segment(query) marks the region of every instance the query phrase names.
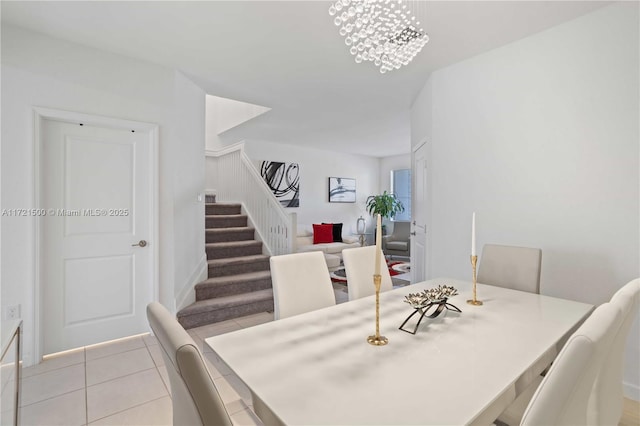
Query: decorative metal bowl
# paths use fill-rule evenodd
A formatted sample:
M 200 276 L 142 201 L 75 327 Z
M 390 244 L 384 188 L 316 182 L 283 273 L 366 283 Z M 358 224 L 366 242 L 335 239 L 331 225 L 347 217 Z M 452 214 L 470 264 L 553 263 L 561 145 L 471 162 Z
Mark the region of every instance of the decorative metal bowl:
M 419 293 L 411 293 L 406 296 L 404 302 L 409 304 L 414 310 L 401 325 L 398 329 L 415 335 L 422 319 L 426 316 L 429 318 L 435 318 L 445 310 L 451 310 L 457 312 L 461 312 L 461 310 L 452 304 L 448 303 L 448 299 L 458 294 L 457 290 L 453 286 L 439 285 L 438 287 L 425 290 Z M 407 330 L 402 327 L 417 313 L 422 313 L 413 331 Z M 430 314 L 429 311 L 432 308 L 434 308 Z

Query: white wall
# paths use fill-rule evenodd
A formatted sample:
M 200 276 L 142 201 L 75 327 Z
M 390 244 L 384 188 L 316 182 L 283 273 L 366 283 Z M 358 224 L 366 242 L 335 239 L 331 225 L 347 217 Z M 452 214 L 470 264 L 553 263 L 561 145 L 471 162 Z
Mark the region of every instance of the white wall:
M 218 121 L 216 112 L 218 108 L 217 96 L 206 95 L 205 98 L 206 109 L 205 118 L 205 146 L 207 150 L 211 150 L 213 151 L 222 149 L 224 145 L 218 135 Z
M 204 249 L 205 243 L 204 189 L 205 185 L 205 160 L 203 153 L 205 146 L 205 92 L 179 72 L 176 72 L 174 91 L 173 120 L 170 133 L 172 140 L 176 141 L 174 154 L 171 159 L 173 167 L 176 171 L 173 175 L 173 243 L 175 266 L 175 277 L 174 294 L 178 307 L 187 292 L 190 300 L 195 301 L 195 294 L 192 289 L 194 284 L 207 278 L 207 261 Z
M 218 150 L 222 148 L 224 144 L 218 135 L 230 129 L 269 111 L 270 108 L 231 99 L 210 95 L 206 95 L 206 150 Z
M 144 62 L 50 38 L 3 24 L 2 32 L 2 208 L 34 208 L 33 130 L 32 107 L 38 106 L 160 124 L 159 173 L 160 235 L 160 301 L 170 307 L 174 304 L 175 282 L 183 283 L 192 268 L 193 257 L 200 259 L 204 250 L 203 235 L 198 239 L 190 232 L 197 228 L 203 234 L 202 206 L 194 203 L 197 191 L 202 191 L 204 179 L 203 151 L 204 139 L 204 94 L 177 72 Z M 33 319 L 34 253 L 34 218 L 2 217 L 2 245 L 13 249 L 2 251 L 2 305 L 21 304 L 25 335 L 24 358 L 27 365 L 34 361 L 33 347 L 34 329 Z
M 471 271 L 468 264 L 471 212 L 477 211 L 477 244 L 496 243 L 543 248 L 541 292 L 548 295 L 598 304 L 608 300 L 617 289 L 640 274 L 639 222 L 639 56 L 638 3 L 623 3 L 613 5 L 546 31 L 432 73 L 412 108 L 412 142 L 414 146 L 426 138 L 429 144 L 428 173 L 430 196 L 428 226 L 430 241 L 427 262 L 430 276 L 446 276 L 468 279 Z M 640 400 L 640 347 L 637 320 L 629 340 L 625 378 L 627 394 Z
M 215 120 L 217 133 L 220 134 L 251 119 L 268 112 L 270 108 L 241 101 L 216 96 L 212 96 L 215 110 L 213 116 Z M 206 101 L 209 101 L 209 94 Z
M 372 221 L 366 212 L 365 205 L 366 199 L 369 195 L 378 194 L 379 188 L 380 160 L 373 157 L 344 154 L 321 150 L 263 141 L 249 140 L 245 142 L 245 151 L 250 158 L 255 161 L 267 160 L 272 161 L 295 162 L 299 163 L 300 169 L 300 208 L 289 208 L 285 210 L 297 213 L 298 224 L 303 225 L 325 222 L 343 222 L 343 235 L 355 234 L 357 218 L 361 215 L 366 219 L 369 229 Z M 328 203 L 328 177 L 343 177 L 356 179 L 356 203 Z

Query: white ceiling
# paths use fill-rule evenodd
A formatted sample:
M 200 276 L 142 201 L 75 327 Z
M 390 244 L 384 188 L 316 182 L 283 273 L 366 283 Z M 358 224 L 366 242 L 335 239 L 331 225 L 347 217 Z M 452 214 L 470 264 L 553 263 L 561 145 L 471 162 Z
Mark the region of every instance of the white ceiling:
M 271 111 L 223 134 L 223 140 L 260 139 L 380 157 L 409 152 L 409 107 L 431 71 L 519 39 L 587 13 L 608 3 L 591 1 L 429 1 L 424 3 L 423 25 L 431 40 L 414 61 L 401 69 L 382 75 L 371 63 L 355 64 L 327 11 L 331 1 L 200 1 L 141 2 L 79 1 L 61 2 L 1 1 L 2 22 L 20 26 L 58 38 L 179 69 L 189 76 L 210 94 L 271 107 Z

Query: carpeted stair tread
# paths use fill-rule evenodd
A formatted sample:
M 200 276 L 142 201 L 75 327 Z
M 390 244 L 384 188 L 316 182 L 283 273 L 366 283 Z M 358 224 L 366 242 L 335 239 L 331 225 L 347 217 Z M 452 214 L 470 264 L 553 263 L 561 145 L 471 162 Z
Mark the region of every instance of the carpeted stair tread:
M 177 317 L 179 318 L 183 316 L 196 314 L 206 312 L 214 308 L 221 308 L 242 305 L 269 298 L 273 299 L 273 293 L 271 289 L 268 289 L 259 291 L 223 297 L 197 301 L 178 312 Z
M 219 259 L 261 254 L 262 252 L 262 244 L 260 241 L 250 240 L 243 240 L 239 241 L 234 241 L 211 243 L 206 243 L 206 251 L 208 259 Z
M 264 279 L 270 279 L 271 275 L 270 271 L 261 271 L 249 272 L 241 274 L 226 276 L 209 278 L 195 285 L 196 290 L 205 287 L 213 285 L 220 285 L 235 284 L 240 282 L 249 281 L 254 281 Z
M 205 225 L 207 229 L 225 228 L 236 227 L 247 227 L 247 223 L 248 219 L 246 215 L 238 214 L 217 214 L 212 215 L 205 215 Z
M 224 208 L 226 207 L 241 208 L 241 204 L 239 203 L 228 203 L 220 202 L 217 202 L 213 203 L 207 203 L 204 205 L 208 206 L 212 206 Z
M 210 247 L 229 248 L 250 246 L 257 245 L 261 246 L 263 244 L 259 241 L 253 240 L 240 240 L 238 241 L 232 241 L 212 243 L 207 243 L 205 246 Z
M 250 272 L 240 274 L 209 278 L 195 286 L 196 300 L 201 300 L 232 295 L 237 294 L 263 290 L 272 288 L 271 275 L 269 270 Z
M 239 241 L 254 240 L 255 230 L 256 229 L 248 227 L 230 227 L 228 228 L 213 228 L 205 230 L 206 243 Z
M 236 203 L 206 203 L 205 206 L 205 215 L 222 215 L 241 214 L 241 205 Z
M 256 262 L 261 262 L 269 259 L 269 256 L 260 254 L 259 255 L 255 255 L 235 257 L 231 258 L 219 259 L 212 259 L 207 261 L 209 266 L 228 266 L 237 265 Z
M 212 278 L 215 277 L 235 275 L 245 273 L 269 270 L 269 256 L 260 254 L 259 255 L 243 256 L 208 260 L 208 277 Z
M 221 228 L 217 228 L 205 229 L 206 233 L 225 233 L 238 232 L 242 232 L 250 230 L 251 231 L 255 231 L 255 229 L 254 228 L 243 226 L 245 227 L 235 227 Z
M 273 293 L 271 289 L 266 289 L 247 293 L 198 301 L 186 307 L 177 313 L 177 318 L 181 325 L 187 329 L 248 315 L 255 313 L 269 311 L 273 311 Z
M 243 217 L 247 217 L 246 215 L 240 214 L 207 214 L 206 213 L 205 218 L 219 219 L 232 218 Z

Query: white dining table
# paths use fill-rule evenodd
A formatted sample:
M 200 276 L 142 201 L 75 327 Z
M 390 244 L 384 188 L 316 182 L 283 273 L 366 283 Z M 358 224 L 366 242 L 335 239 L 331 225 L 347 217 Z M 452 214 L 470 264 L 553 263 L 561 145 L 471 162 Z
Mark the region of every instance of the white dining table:
M 206 339 L 206 344 L 251 389 L 257 414 L 266 410 L 279 422 L 289 425 L 458 425 L 491 422 L 516 396 L 515 383 L 580 325 L 593 309 L 592 305 L 481 284 L 477 287 L 478 298 L 484 302 L 484 306 L 473 306 L 466 303 L 471 297 L 471 282 L 443 278 L 422 282 L 380 294 L 380 332 L 390 340 L 387 346 L 373 346 L 367 343 L 367 337 L 375 333 L 375 295 L 319 310 Z M 399 326 L 414 311 L 404 300 L 405 295 L 441 285 L 453 285 L 460 293 L 448 300 L 463 312 L 448 311 L 433 319 L 424 318 L 415 335 L 399 330 Z M 416 314 L 405 328 L 412 329 L 419 318 Z

